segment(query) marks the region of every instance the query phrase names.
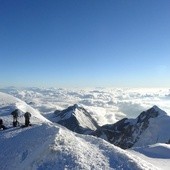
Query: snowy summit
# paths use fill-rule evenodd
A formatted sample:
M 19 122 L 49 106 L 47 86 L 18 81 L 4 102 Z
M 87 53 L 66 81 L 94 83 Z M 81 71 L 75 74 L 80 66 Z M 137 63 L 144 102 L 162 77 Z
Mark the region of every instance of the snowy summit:
M 169 143 L 170 139 L 170 131 L 166 129 L 170 129 L 170 116 L 166 115 L 168 114 L 156 106 L 153 106 L 153 107 L 147 110 L 142 112 L 136 119 L 129 119 L 125 118 L 119 121 L 114 124 L 106 125 L 104 125 L 94 133 L 94 135 L 103 138 L 111 143 L 124 149 L 130 148 L 133 147 L 138 147 L 150 145 L 158 143 Z
M 91 114 L 86 111 L 83 107 L 79 107 L 76 103 L 75 105 L 71 106 L 64 110 L 60 111 L 55 111 L 56 116 L 54 120 L 56 122 L 62 125 L 75 132 L 83 134 L 89 134 L 96 130 L 99 126 L 96 121 L 92 118 Z
M 95 169 L 122 169 L 131 170 L 144 169 L 142 170 L 151 169 L 157 169 L 154 165 L 148 163 L 139 157 L 137 157 L 127 151 L 125 151 L 101 139 L 95 137 L 76 134 L 60 126 L 49 121 L 43 117 L 40 113 L 29 106 L 24 102 L 18 99 L 4 93 L 0 93 L 0 118 L 2 118 L 4 122 L 4 125 L 8 127 L 8 129 L 3 131 L 2 129 L 0 132 L 0 148 L 1 152 L 0 157 L 0 169 L 6 170 L 31 169 L 40 169 L 38 170 L 45 169 Z M 18 108 L 23 112 L 28 111 L 32 114 L 31 120 L 32 126 L 24 128 L 16 127 L 15 128 L 11 126 L 12 119 L 10 113 L 13 107 Z M 21 114 L 21 120 L 19 120 L 22 125 L 22 112 Z

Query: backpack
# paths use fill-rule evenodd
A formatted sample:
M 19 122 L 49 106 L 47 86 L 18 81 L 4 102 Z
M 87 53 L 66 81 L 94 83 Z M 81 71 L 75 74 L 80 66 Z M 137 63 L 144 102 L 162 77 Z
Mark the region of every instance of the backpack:
M 0 125 L 3 125 L 3 121 L 4 120 L 0 119 Z
M 15 119 L 16 118 L 18 117 L 18 109 L 15 110 L 11 113 Z
M 32 115 L 28 112 L 27 112 L 24 114 L 25 118 L 30 118 L 31 116 Z

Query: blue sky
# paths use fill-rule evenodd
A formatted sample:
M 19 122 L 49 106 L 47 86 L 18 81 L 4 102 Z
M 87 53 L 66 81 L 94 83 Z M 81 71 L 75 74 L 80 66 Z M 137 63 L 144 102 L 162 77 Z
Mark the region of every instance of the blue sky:
M 170 87 L 170 82 L 169 76 L 170 70 L 170 0 L 59 0 L 0 0 L 0 86 L 45 86 L 68 87 L 93 87 L 98 86 L 111 87 Z

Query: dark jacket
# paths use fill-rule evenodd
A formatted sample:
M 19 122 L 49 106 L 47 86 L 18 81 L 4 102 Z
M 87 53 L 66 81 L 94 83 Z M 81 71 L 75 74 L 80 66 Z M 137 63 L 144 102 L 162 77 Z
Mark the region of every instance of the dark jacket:
M 0 119 L 0 125 L 3 125 L 3 121 L 4 120 Z
M 17 118 L 19 114 L 19 110 L 17 109 L 16 109 L 10 114 L 13 115 L 13 118 Z
M 28 112 L 27 111 L 24 115 L 25 119 L 29 119 L 31 116 L 32 115 Z

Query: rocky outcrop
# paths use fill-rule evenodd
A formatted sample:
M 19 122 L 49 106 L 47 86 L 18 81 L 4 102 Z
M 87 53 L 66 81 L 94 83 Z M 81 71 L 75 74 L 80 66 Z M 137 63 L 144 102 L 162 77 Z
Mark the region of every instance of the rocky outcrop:
M 92 117 L 90 113 L 86 111 L 83 107 L 79 107 L 76 103 L 75 105 L 71 106 L 66 109 L 62 111 L 55 111 L 56 118 L 55 119 L 58 124 L 60 124 L 73 131 L 82 134 L 90 134 L 94 131 L 99 127 L 97 123 Z
M 170 117 L 163 111 L 156 106 L 154 106 L 146 111 L 144 111 L 135 119 L 131 119 L 125 118 L 119 121 L 114 124 L 105 125 L 100 127 L 97 123 L 92 117 L 83 107 L 79 107 L 78 105 L 73 105 L 62 111 L 55 111 L 55 121 L 60 124 L 73 131 L 82 134 L 87 134 L 95 136 L 102 138 L 111 143 L 124 149 L 130 148 L 134 146 L 140 146 L 145 145 L 154 144 L 158 142 L 169 143 L 170 136 L 170 132 L 166 130 L 170 128 Z
M 160 116 L 166 116 L 166 113 L 160 109 L 156 106 L 154 106 L 148 110 L 143 112 L 135 119 L 129 119 L 125 118 L 112 125 L 105 125 L 101 127 L 93 133 L 93 135 L 104 138 L 105 139 L 111 143 L 124 149 L 130 148 L 140 139 L 141 135 L 145 133 L 146 129 L 148 129 L 149 126 L 153 126 L 155 125 L 151 125 L 151 121 L 149 120 L 156 118 Z

